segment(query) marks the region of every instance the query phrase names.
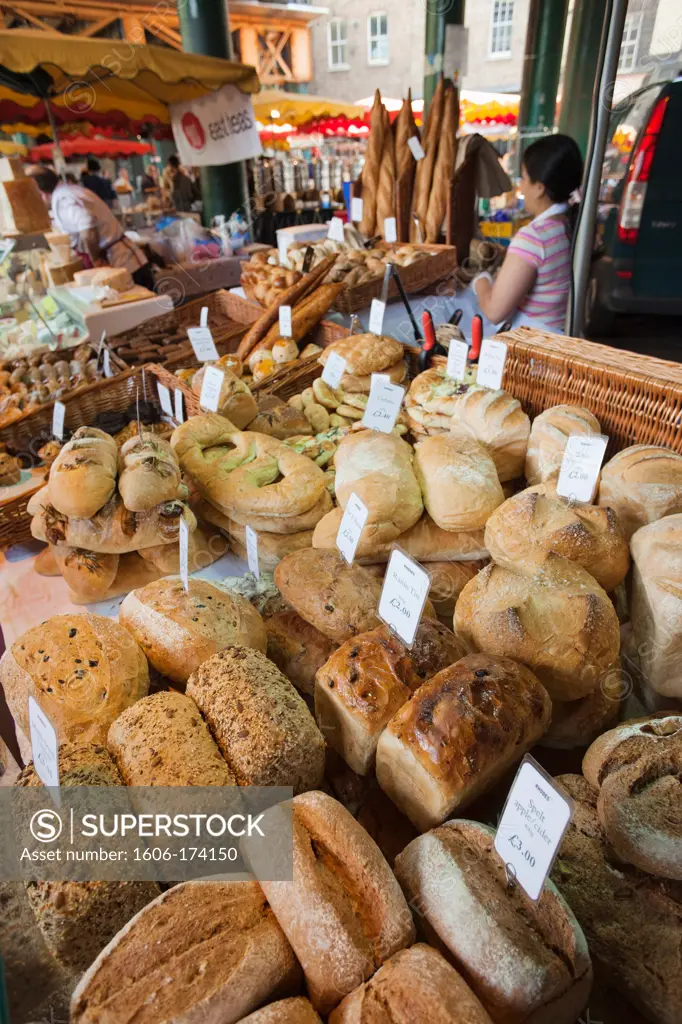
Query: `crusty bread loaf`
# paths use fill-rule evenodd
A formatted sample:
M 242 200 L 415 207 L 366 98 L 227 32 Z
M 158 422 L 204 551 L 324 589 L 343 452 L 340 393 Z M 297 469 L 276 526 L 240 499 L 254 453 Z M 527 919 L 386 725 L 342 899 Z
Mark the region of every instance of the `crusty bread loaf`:
M 219 529 L 204 522 L 189 534 L 187 564 L 188 574 L 207 568 L 225 554 L 228 549 L 228 542 Z M 162 575 L 171 575 L 180 573 L 180 561 L 179 542 L 144 548 L 142 554 L 145 560 L 155 566 Z
M 294 685 L 302 693 L 312 696 L 315 690 L 315 674 L 325 663 L 335 649 L 335 643 L 303 619 L 293 609 L 279 612 L 269 618 L 265 624 L 267 635 L 267 655 Z
M 516 1024 L 530 1020 L 539 1024 L 573 1024 L 588 1000 L 593 977 L 588 947 L 579 924 L 551 882 L 547 881 L 537 903 L 531 900 L 519 885 L 509 888 L 505 865 L 493 846 L 494 830 L 475 821 L 452 820 L 413 841 L 396 860 L 396 874 L 410 903 L 418 907 L 427 937 L 434 937 L 466 979 L 494 1021 Z
M 294 994 L 300 989 L 300 970 L 291 948 L 256 881 L 189 881 L 171 888 L 129 921 L 94 961 L 74 990 L 71 1006 L 72 1024 L 89 1024 L 133 1018 L 141 1024 L 168 1024 L 183 1021 L 235 1024 L 266 1000 Z
M 416 444 L 414 467 L 427 511 L 437 525 L 445 530 L 456 532 L 477 530 L 483 528 L 489 516 L 504 500 L 494 462 L 479 443 L 464 436 L 452 434 L 424 438 Z
M 310 433 L 310 424 L 303 413 L 275 395 L 259 395 L 257 401 L 258 413 L 249 424 L 251 430 L 271 436 L 281 440 L 300 435 L 304 435 Z
M 396 712 L 379 739 L 376 757 L 377 778 L 382 788 L 419 829 L 424 831 L 465 807 L 491 787 L 510 766 L 521 759 L 548 727 L 551 716 L 551 701 L 543 686 L 528 669 L 509 659 L 476 654 L 465 657 L 434 675 Z
M 126 508 L 132 511 L 139 512 L 149 511 L 162 502 L 186 498 L 189 490 L 182 482 L 178 460 L 169 443 L 154 434 L 144 434 L 129 439 L 122 447 L 119 454 L 119 471 L 118 488 Z
M 405 400 L 405 405 L 408 410 L 415 408 L 421 409 L 425 412 L 442 416 L 448 420 L 447 430 L 449 427 L 449 422 L 460 398 L 467 392 L 472 385 L 448 377 L 443 366 L 433 366 L 415 377 L 410 384 Z
M 321 1024 L 321 1019 L 313 1008 L 311 1003 L 304 997 L 293 997 L 270 1004 L 242 1019 L 241 1024 Z
M 431 582 L 429 592 L 429 598 L 433 605 L 439 619 L 449 625 L 452 623 L 457 599 L 466 584 L 486 565 L 488 561 L 481 560 L 477 561 L 441 561 L 429 562 L 427 568 L 431 576 Z
M 346 360 L 345 375 L 368 377 L 375 373 L 383 373 L 404 358 L 404 349 L 402 344 L 391 336 L 369 333 L 349 335 L 325 347 L 319 357 L 318 363 L 325 365 L 332 351 Z M 346 390 L 343 376 L 340 384 L 341 390 Z
M 196 702 L 222 753 L 240 785 L 271 786 L 292 786 L 295 794 L 320 786 L 324 769 L 324 741 L 304 701 L 281 671 L 261 653 L 247 647 L 229 647 L 205 662 L 192 675 L 187 684 L 187 694 Z
M 95 428 L 81 427 L 63 447 L 52 464 L 49 477 L 49 488 L 50 502 L 58 512 L 68 516 L 89 518 L 108 502 L 115 490 L 118 455 L 116 443 L 111 436 Z
M 369 238 L 375 233 L 376 219 L 377 197 L 385 130 L 384 109 L 378 88 L 374 96 L 374 100 L 370 115 L 370 131 L 362 178 L 363 217 L 360 226 L 360 230 L 365 237 Z
M 130 634 L 116 622 L 106 617 L 84 613 L 55 616 L 23 633 L 5 653 L 0 661 L 0 679 L 10 711 L 24 734 L 29 735 L 28 697 L 33 696 L 51 721 L 61 742 L 72 741 L 104 743 L 110 724 L 124 710 L 147 693 L 149 682 L 148 665 L 143 652 Z
M 682 513 L 665 517 L 637 530 L 631 540 L 633 563 L 632 585 L 630 606 L 634 645 L 637 651 L 639 668 L 648 689 L 666 698 L 682 699 L 682 595 L 679 584 L 682 580 Z
M 314 529 L 317 524 L 332 508 L 333 503 L 330 493 L 325 489 L 321 498 L 313 507 L 298 515 L 286 516 L 263 516 L 231 510 L 229 517 L 210 506 L 208 502 L 200 502 L 196 507 L 198 516 L 227 530 L 235 523 L 243 527 L 249 524 L 257 533 L 288 534 L 294 534 Z
M 629 539 L 635 531 L 666 516 L 682 512 L 682 455 L 669 449 L 647 445 L 636 445 L 619 452 L 602 467 L 597 504 L 610 506 L 615 509 Z
M 256 401 L 247 384 L 243 381 L 227 367 L 221 366 L 217 368 L 224 374 L 218 399 L 217 413 L 225 417 L 239 429 L 243 430 L 257 417 L 258 409 Z M 192 380 L 192 391 L 200 397 L 207 366 L 216 364 L 206 364 L 195 374 Z
M 474 649 L 494 655 L 511 657 L 527 665 L 541 681 L 553 699 L 566 701 L 577 700 L 595 691 L 606 674 L 617 664 L 620 641 L 618 617 L 608 596 L 588 572 L 574 563 L 550 553 L 544 562 L 534 568 L 534 573 L 520 574 L 492 563 L 484 568 L 462 591 L 457 602 L 454 619 L 455 631 Z
M 51 545 L 50 549 L 59 571 L 72 593 L 84 602 L 93 602 L 103 599 L 113 584 L 118 571 L 120 555 L 116 554 L 102 554 L 62 545 Z
M 261 880 L 261 886 L 303 968 L 310 1000 L 321 1015 L 326 1014 L 346 995 L 365 980 L 387 959 L 414 940 L 414 927 L 411 915 L 395 877 L 375 844 L 347 810 L 331 797 L 321 792 L 308 792 L 293 800 L 293 882 Z M 248 860 L 255 841 L 248 837 L 242 844 Z M 277 807 L 265 815 L 278 813 Z
M 572 435 L 593 435 L 601 433 L 601 427 L 596 417 L 588 410 L 582 407 L 567 405 L 558 405 L 544 411 L 534 419 L 531 428 L 525 464 L 525 475 L 529 485 L 557 481 L 568 437 Z
M 142 553 L 130 552 L 119 556 L 112 556 L 118 558 L 117 572 L 113 581 L 105 593 L 98 597 L 97 601 L 106 601 L 126 595 L 136 588 L 141 588 L 159 579 L 164 574 L 157 566 L 145 559 Z M 71 590 L 69 596 L 72 603 L 78 605 L 85 605 L 90 603 L 92 598 Z M 86 552 L 86 556 L 93 553 Z
M 395 216 L 395 200 L 396 168 L 395 140 L 388 113 L 384 108 L 384 137 L 378 182 L 376 220 L 375 229 L 377 234 L 385 235 L 385 219 Z
M 576 504 L 558 496 L 551 486 L 540 484 L 514 495 L 492 513 L 485 526 L 485 545 L 494 561 L 509 568 L 523 572 L 551 551 L 576 563 L 588 571 L 607 592 L 614 590 L 625 578 L 630 562 L 628 542 L 615 512 L 611 508 Z
M 450 427 L 453 432 L 466 434 L 483 446 L 494 463 L 501 483 L 523 475 L 530 430 L 530 421 L 516 398 L 502 390 L 493 390 L 476 386 L 470 388 L 452 402 L 453 411 Z
M 258 549 L 259 567 L 268 572 L 274 572 L 280 561 L 288 555 L 312 547 L 313 529 L 308 529 L 290 533 L 258 533 Z M 234 551 L 244 557 L 246 550 L 246 527 L 230 520 L 228 529 L 231 545 Z
M 443 226 L 451 199 L 451 192 L 455 171 L 457 147 L 457 132 L 459 125 L 459 104 L 458 91 L 452 82 L 447 82 L 437 156 L 434 166 L 433 177 L 425 218 L 425 234 L 424 241 L 434 243 L 440 240 Z
M 342 375 L 340 386 L 344 393 L 369 395 L 371 389 L 372 373 L 365 374 L 361 373 L 354 374 L 346 372 Z M 401 353 L 400 358 L 390 365 L 379 371 L 388 378 L 390 383 L 401 384 L 407 379 L 407 362 Z M 368 359 L 368 364 L 372 361 Z
M 434 91 L 428 111 L 427 119 L 422 131 L 422 143 L 425 155 L 417 164 L 412 200 L 412 220 L 410 226 L 410 242 L 426 241 L 426 229 L 425 224 L 434 171 L 440 138 L 445 96 L 445 79 L 441 76 Z M 419 222 L 421 233 L 416 230 L 415 216 Z
M 466 647 L 451 631 L 436 620 L 423 619 L 418 627 L 413 646 L 409 651 L 385 625 L 358 635 L 346 641 L 317 672 L 315 687 L 315 707 L 317 720 L 328 744 L 340 754 L 353 771 L 364 776 L 373 770 L 377 744 L 384 729 L 394 715 L 426 680 L 467 653 Z

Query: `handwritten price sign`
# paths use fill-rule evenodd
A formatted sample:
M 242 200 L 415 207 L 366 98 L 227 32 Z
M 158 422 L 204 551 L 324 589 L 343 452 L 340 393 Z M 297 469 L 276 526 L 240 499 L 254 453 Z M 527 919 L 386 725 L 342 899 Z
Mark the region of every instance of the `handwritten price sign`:
M 396 547 L 392 552 L 386 572 L 378 609 L 379 616 L 390 628 L 396 632 L 409 648 L 413 644 L 431 583 L 430 575 L 416 562 Z
M 341 521 L 336 540 L 337 547 L 343 557 L 349 565 L 353 562 L 362 531 L 365 525 L 368 515 L 368 509 L 355 493 L 352 493 L 348 501 Z
M 391 434 L 396 422 L 405 393 L 405 389 L 393 383 L 384 375 L 372 374 L 370 394 L 361 424 L 368 428 Z

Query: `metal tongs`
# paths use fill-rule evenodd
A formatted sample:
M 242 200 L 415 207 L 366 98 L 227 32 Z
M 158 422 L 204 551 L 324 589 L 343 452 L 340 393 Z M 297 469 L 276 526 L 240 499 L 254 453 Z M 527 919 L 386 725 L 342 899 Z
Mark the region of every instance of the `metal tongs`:
M 414 339 L 417 344 L 421 343 L 422 339 L 422 335 L 412 310 L 397 267 L 394 263 L 390 262 L 387 265 L 389 268 L 397 287 L 401 299 L 412 324 Z

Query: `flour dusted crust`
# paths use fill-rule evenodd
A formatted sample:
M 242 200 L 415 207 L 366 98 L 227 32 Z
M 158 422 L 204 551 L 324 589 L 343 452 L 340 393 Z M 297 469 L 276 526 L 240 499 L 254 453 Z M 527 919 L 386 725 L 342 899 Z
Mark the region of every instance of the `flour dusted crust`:
M 119 469 L 118 488 L 126 508 L 132 511 L 139 512 L 149 511 L 158 504 L 178 498 L 182 499 L 188 497 L 188 490 L 182 482 L 178 460 L 169 443 L 153 434 L 145 434 L 128 439 L 122 447 L 119 454 Z
M 491 514 L 504 500 L 494 462 L 478 442 L 460 435 L 442 435 L 423 438 L 415 446 L 414 468 L 428 513 L 439 528 L 453 532 L 482 529 Z
M 403 358 L 404 352 L 402 344 L 390 336 L 378 335 L 369 333 L 351 335 L 334 342 L 323 350 L 318 361 L 325 366 L 331 352 L 335 352 L 346 360 L 345 373 L 353 375 L 367 377 L 373 373 L 382 372 Z M 345 390 L 343 378 L 340 387 Z
M 533 420 L 528 443 L 524 474 L 529 485 L 557 480 L 568 438 L 572 435 L 592 435 L 601 433 L 600 423 L 590 411 L 582 407 L 567 405 L 558 405 L 544 411 Z
M 49 501 L 60 514 L 89 519 L 110 500 L 115 491 L 118 457 L 118 449 L 114 440 L 111 436 L 96 428 L 80 427 L 70 441 L 63 446 L 50 468 L 49 483 Z
M 258 406 L 247 384 L 226 366 L 215 366 L 224 374 L 218 399 L 218 414 L 227 418 L 240 430 L 245 429 L 254 419 L 258 413 Z M 192 380 L 192 391 L 200 397 L 207 366 L 216 364 L 205 364 L 194 376 Z
M 619 452 L 603 466 L 599 484 L 598 505 L 610 505 L 617 513 L 629 538 L 639 528 L 668 516 L 682 511 L 682 455 L 667 448 L 645 445 L 636 445 Z
M 309 1001 L 303 997 L 296 997 L 272 1003 L 242 1019 L 241 1024 L 321 1024 L 321 1019 L 315 1011 Z
M 522 476 L 530 434 L 530 421 L 517 399 L 505 391 L 473 386 L 454 400 L 450 428 L 453 432 L 464 434 L 481 444 L 494 462 L 500 481 L 504 482 Z

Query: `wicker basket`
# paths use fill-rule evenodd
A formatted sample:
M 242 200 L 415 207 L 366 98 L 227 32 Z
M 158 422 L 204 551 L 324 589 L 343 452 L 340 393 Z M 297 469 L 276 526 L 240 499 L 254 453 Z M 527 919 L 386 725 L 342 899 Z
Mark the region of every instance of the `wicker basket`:
M 427 244 L 414 247 L 431 253 L 430 257 L 407 266 L 399 268 L 401 280 L 406 292 L 412 294 L 423 291 L 453 274 L 458 266 L 456 248 L 448 245 Z M 343 313 L 348 314 L 369 306 L 372 300 L 381 296 L 383 278 L 378 278 L 353 287 L 348 287 L 342 291 L 334 304 L 334 308 Z M 391 279 L 389 287 L 389 298 L 398 296 L 398 290 L 395 281 Z
M 261 385 L 259 393 L 273 395 L 286 400 L 295 395 L 299 394 L 313 383 L 321 375 L 323 368 L 315 355 L 288 368 L 284 368 L 278 373 L 269 378 Z M 408 371 L 405 386 L 419 373 L 418 360 L 420 350 L 416 347 L 403 345 Z

